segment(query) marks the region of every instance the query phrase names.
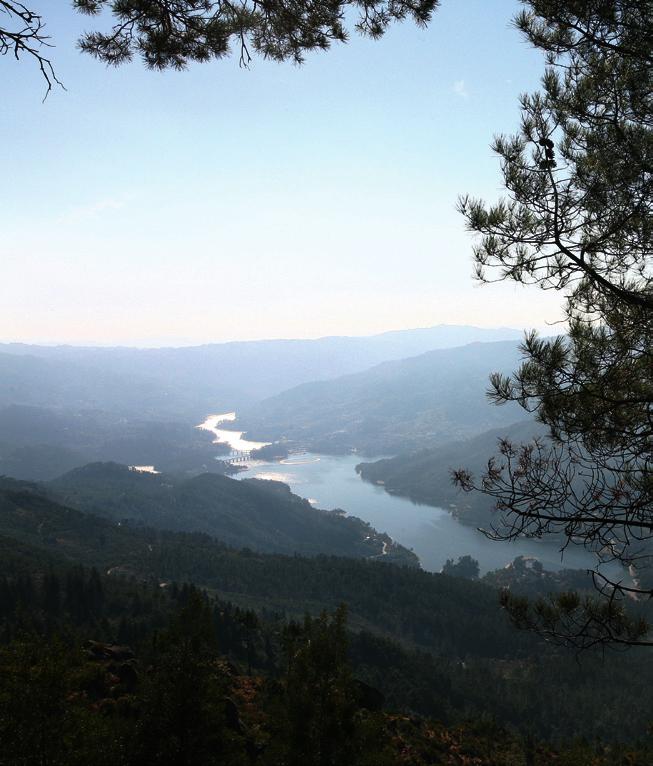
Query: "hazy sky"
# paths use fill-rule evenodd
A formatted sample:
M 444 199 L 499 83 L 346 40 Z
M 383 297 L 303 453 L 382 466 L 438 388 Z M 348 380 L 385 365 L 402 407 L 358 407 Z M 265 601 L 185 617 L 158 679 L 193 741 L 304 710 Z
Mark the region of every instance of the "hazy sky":
M 507 0 L 444 0 L 428 31 L 404 22 L 377 42 L 352 35 L 350 43 L 310 57 L 302 68 L 255 60 L 250 70 L 239 69 L 237 59 L 196 66 L 183 73 L 146 71 L 139 62 L 110 70 L 74 50 L 75 36 L 94 22 L 71 12 L 67 0 L 40 3 L 55 45 L 51 55 L 67 91 L 55 90 L 43 104 L 44 87 L 33 64 L 2 58 L 2 162 L 5 192 L 1 210 L 0 340 L 158 344 L 272 337 L 312 337 L 329 334 L 358 334 L 443 323 L 532 327 L 558 318 L 557 299 L 534 288 L 480 287 L 471 280 L 471 240 L 454 208 L 457 195 L 463 191 L 493 199 L 501 193 L 498 163 L 488 147 L 494 133 L 514 131 L 519 122 L 518 93 L 537 87 L 543 63 L 509 24 L 518 3 Z

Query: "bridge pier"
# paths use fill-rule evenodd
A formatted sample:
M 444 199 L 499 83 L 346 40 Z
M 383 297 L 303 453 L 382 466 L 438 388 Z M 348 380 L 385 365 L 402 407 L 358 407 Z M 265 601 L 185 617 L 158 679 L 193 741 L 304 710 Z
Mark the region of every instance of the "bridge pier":
M 223 461 L 230 464 L 243 463 L 251 459 L 251 451 L 234 451 L 227 457 Z

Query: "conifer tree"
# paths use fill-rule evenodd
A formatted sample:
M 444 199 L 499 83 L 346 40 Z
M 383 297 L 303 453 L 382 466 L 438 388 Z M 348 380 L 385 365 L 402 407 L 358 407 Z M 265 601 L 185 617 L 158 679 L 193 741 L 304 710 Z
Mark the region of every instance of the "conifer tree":
M 653 98 L 653 4 L 648 0 L 530 0 L 515 22 L 530 42 L 546 54 L 547 66 L 540 91 L 521 98 L 522 121 L 519 135 L 497 138 L 493 147 L 500 157 L 507 197 L 492 206 L 465 196 L 459 207 L 479 241 L 473 252 L 480 281 L 509 280 L 563 293 L 568 333 L 548 340 L 530 333 L 523 344 L 524 363 L 512 377 L 493 375 L 490 396 L 498 404 L 514 400 L 549 428 L 551 438 L 520 446 L 504 441 L 479 482 L 465 470 L 456 471 L 453 478 L 466 490 L 478 489 L 494 499 L 499 514 L 489 535 L 502 539 L 558 533 L 568 544 L 584 544 L 601 562 L 614 561 L 640 570 L 633 582 L 615 581 L 597 569 L 595 581 L 605 601 L 593 602 L 570 597 L 532 605 L 505 596 L 519 625 L 538 628 L 549 638 L 570 641 L 581 647 L 602 643 L 648 643 L 646 622 L 626 616 L 624 597 L 653 596 L 645 570 L 653 550 Z
M 285 711 L 287 730 L 287 763 L 291 766 L 310 764 L 317 766 L 343 766 L 355 763 L 356 744 L 355 695 L 347 654 L 346 609 L 341 605 L 332 616 L 324 613 L 314 619 L 307 615 L 302 624 L 292 623 L 283 630 L 283 646 L 287 669 Z
M 224 714 L 225 680 L 218 666 L 217 641 L 212 619 L 212 611 L 205 597 L 196 589 L 188 587 L 185 594 L 185 603 L 167 630 L 156 638 L 152 660 L 152 667 L 144 681 L 143 706 L 136 751 L 136 762 L 164 766 L 192 766 L 199 763 L 208 765 L 222 763 L 226 745 Z
M 79 12 L 96 18 L 99 29 L 84 34 L 79 41 L 79 49 L 110 65 L 120 65 L 136 57 L 153 69 L 183 69 L 191 63 L 225 58 L 235 51 L 241 66 L 248 66 L 254 55 L 278 61 L 290 60 L 300 64 L 308 52 L 327 49 L 335 42 L 345 42 L 349 36 L 347 21 L 351 18 L 358 32 L 375 38 L 380 37 L 392 23 L 409 19 L 420 25 L 428 23 L 440 0 L 294 0 L 290 2 L 281 0 L 147 0 L 73 0 L 73 5 Z M 53 43 L 46 30 L 46 21 L 38 11 L 14 0 L 0 0 L 0 54 L 30 59 L 36 62 L 47 84 L 47 94 L 55 83 L 60 84 L 47 52 Z

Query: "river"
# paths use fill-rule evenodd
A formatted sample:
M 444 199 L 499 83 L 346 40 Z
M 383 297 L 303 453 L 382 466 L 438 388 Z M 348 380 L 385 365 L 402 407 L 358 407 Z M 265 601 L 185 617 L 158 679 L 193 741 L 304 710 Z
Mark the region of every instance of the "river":
M 291 455 L 286 461 L 270 463 L 253 460 L 247 469 L 238 473 L 235 478 L 252 478 L 282 481 L 290 486 L 293 492 L 307 499 L 317 507 L 325 509 L 339 508 L 368 522 L 379 531 L 387 532 L 393 539 L 414 551 L 418 556 L 424 569 L 439 572 L 446 560 L 469 554 L 479 561 L 481 573 L 504 566 L 518 555 L 537 557 L 547 569 L 574 568 L 591 568 L 595 562 L 594 558 L 581 548 L 572 546 L 566 551 L 562 560 L 557 546 L 548 541 L 522 539 L 514 542 L 492 542 L 474 528 L 462 524 L 444 509 L 415 503 L 408 499 L 388 494 L 383 488 L 361 480 L 354 470 L 362 458 L 356 455 L 330 456 L 306 453 L 301 455 Z M 228 442 L 234 450 L 248 451 L 263 445 L 243 439 L 243 433 L 217 428 L 222 422 L 235 420 L 234 413 L 210 416 L 200 427 L 213 432 L 217 441 Z
M 267 445 L 269 443 L 249 441 L 243 438 L 243 432 L 218 428 L 222 423 L 235 421 L 236 416 L 235 412 L 221 414 L 208 416 L 205 421 L 197 426 L 197 428 L 211 432 L 214 436 L 214 443 L 227 443 L 231 447 L 233 451 L 250 451 Z

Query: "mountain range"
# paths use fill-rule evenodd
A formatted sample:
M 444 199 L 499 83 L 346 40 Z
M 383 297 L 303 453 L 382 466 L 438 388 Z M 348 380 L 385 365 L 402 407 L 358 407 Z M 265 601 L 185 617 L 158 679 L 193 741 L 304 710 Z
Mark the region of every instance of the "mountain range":
M 86 463 L 111 461 L 132 465 L 155 465 L 162 471 L 188 474 L 229 470 L 214 458 L 229 449 L 213 443 L 209 434 L 193 428 L 210 413 L 237 410 L 244 428 L 271 441 L 285 438 L 316 451 L 337 452 L 357 450 L 366 455 L 387 455 L 473 434 L 518 416 L 489 406 L 483 397 L 490 369 L 512 369 L 517 358 L 517 330 L 440 326 L 430 328 L 392 332 L 369 337 L 338 337 L 309 340 L 256 341 L 170 349 L 96 348 L 0 345 L 0 474 L 31 480 L 48 480 Z M 473 339 L 471 346 L 454 346 Z
M 0 345 L 0 406 L 12 404 L 80 409 L 102 409 L 127 415 L 199 418 L 210 412 L 230 411 L 274 395 L 299 384 L 360 371 L 384 361 L 412 356 L 436 348 L 447 348 L 474 341 L 516 340 L 522 335 L 519 331 L 507 328 L 491 329 L 460 326 L 441 325 L 430 328 L 396 331 L 365 337 L 327 337 L 314 340 L 269 340 L 236 342 L 189 347 L 144 349 L 120 347 L 41 346 L 15 343 Z
M 516 341 L 501 341 L 489 343 L 472 343 L 461 347 L 434 350 L 406 359 L 385 362 L 364 371 L 325 381 L 305 383 L 243 410 L 238 419 L 238 427 L 246 430 L 250 438 L 263 441 L 285 440 L 308 450 L 335 454 L 356 451 L 366 455 L 391 455 L 475 436 L 491 428 L 516 421 L 524 413 L 517 405 L 493 406 L 487 401 L 488 375 L 495 371 L 510 373 L 519 363 L 521 355 Z

